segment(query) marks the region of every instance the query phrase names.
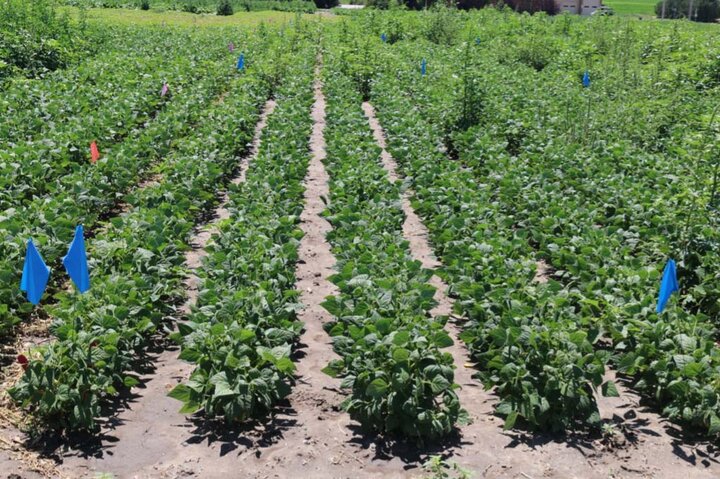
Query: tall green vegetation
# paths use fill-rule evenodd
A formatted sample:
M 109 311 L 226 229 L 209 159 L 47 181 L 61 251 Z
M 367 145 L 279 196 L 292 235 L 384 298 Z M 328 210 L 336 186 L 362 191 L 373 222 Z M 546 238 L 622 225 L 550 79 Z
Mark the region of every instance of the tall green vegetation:
M 123 8 L 149 10 L 151 6 L 158 9 L 167 9 L 180 11 L 188 13 L 205 14 L 231 15 L 235 12 L 246 11 L 283 11 L 313 13 L 316 9 L 315 4 L 310 0 L 184 0 L 137 0 L 60 0 L 63 4 L 72 6 L 92 8 Z
M 83 21 L 78 25 L 73 24 L 66 15 L 59 15 L 49 0 L 0 0 L 0 80 L 12 75 L 21 74 L 32 77 L 66 66 L 86 54 L 92 45 L 97 43 L 97 39 L 92 40 L 88 37 L 89 31 Z

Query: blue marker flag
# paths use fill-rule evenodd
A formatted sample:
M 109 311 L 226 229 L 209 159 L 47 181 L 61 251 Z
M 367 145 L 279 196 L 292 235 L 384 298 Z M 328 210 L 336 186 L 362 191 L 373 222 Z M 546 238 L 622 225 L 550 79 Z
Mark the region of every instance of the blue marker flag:
M 384 32 L 381 36 L 381 38 L 382 42 L 386 42 L 387 41 L 387 37 L 385 33 Z
M 426 59 L 423 58 L 422 60 L 421 67 L 421 74 L 423 77 L 426 73 L 426 68 L 427 64 Z
M 237 69 L 239 70 L 243 70 L 244 68 L 244 62 L 245 62 L 244 58 L 244 54 L 241 54 L 238 60 L 237 65 Z
M 481 41 L 480 38 L 476 38 L 475 40 L 475 44 L 478 45 L 480 45 Z
M 35 305 L 39 304 L 47 285 L 50 274 L 50 270 L 46 265 L 31 239 L 29 239 L 27 245 L 27 250 L 20 287 L 21 291 L 26 292 L 28 300 Z
M 669 259 L 665 267 L 660 288 L 657 307 L 656 311 L 658 314 L 663 312 L 670 297 L 674 292 L 679 291 L 678 280 L 677 282 L 676 265 L 673 259 Z
M 64 266 L 70 277 L 75 284 L 80 293 L 86 292 L 90 287 L 88 267 L 84 239 L 84 231 L 82 225 L 78 225 L 76 229 L 74 237 L 67 254 L 62 261 Z
M 586 70 L 583 76 L 582 81 L 583 87 L 586 88 L 590 87 L 590 76 L 588 71 Z

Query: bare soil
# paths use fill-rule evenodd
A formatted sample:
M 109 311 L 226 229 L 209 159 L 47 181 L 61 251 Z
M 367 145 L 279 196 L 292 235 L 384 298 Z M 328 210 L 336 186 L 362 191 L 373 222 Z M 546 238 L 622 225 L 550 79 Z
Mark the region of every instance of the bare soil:
M 635 394 L 621 387 L 621 398 L 599 398 L 602 416 L 612 425 L 605 437 L 530 435 L 502 431 L 502 421 L 493 415 L 494 395 L 473 379 L 465 348 L 457 338 L 459 325 L 449 321 L 447 327 L 456 342 L 450 350 L 455 360 L 461 400 L 474 422 L 459 429 L 457 435 L 446 442 L 419 447 L 364 433 L 339 407 L 345 395 L 338 390 L 339 382 L 320 371 L 334 356 L 330 339 L 321 326 L 331 317 L 319 304 L 336 290 L 328 280 L 335 262 L 325 236 L 331 226 L 321 217 L 329 181 L 322 162 L 325 157 L 325 100 L 318 80 L 313 116 L 315 122 L 310 144 L 313 156 L 305 182 L 306 207 L 301 219 L 305 236 L 301 243 L 296 287 L 302 292 L 304 331 L 296 357 L 299 377 L 291 395 L 273 417 L 234 429 L 176 413 L 180 405 L 164 393 L 188 375 L 189 367 L 177 359 L 178 351 L 164 346 L 150 356 L 153 366 L 117 416 L 108 421 L 100 436 L 44 451 L 56 460 L 32 466 L 17 457 L 23 447 L 0 449 L 0 478 L 71 477 L 92 477 L 105 471 L 119 478 L 404 478 L 427 477 L 420 465 L 434 453 L 471 471 L 472 477 L 533 479 L 548 478 L 720 478 L 720 469 L 713 448 L 682 436 L 679 431 L 642 406 Z M 414 256 L 430 269 L 440 267 L 432 252 L 425 228 L 410 206 L 411 191 L 405 192 L 403 206 L 407 219 L 403 228 Z M 432 315 L 450 315 L 452 303 L 440 278 L 434 277 L 438 303 Z M 208 235 L 196 237 L 196 251 L 188 255 L 188 264 L 197 267 Z M 384 137 L 370 104 L 365 109 L 379 144 L 384 148 Z M 0 437 L 13 443 L 23 443 L 20 432 L 4 428 Z M 391 181 L 399 181 L 391 155 L 382 153 Z

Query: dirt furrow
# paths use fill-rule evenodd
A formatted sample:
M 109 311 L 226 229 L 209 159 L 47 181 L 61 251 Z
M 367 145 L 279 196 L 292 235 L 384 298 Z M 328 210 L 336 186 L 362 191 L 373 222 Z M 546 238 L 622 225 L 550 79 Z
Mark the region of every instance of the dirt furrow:
M 183 314 L 189 314 L 191 306 L 195 304 L 199 293 L 199 279 L 194 272 L 202 266 L 202 260 L 207 254 L 205 247 L 212 236 L 217 230 L 217 222 L 230 218 L 230 213 L 227 207 L 229 198 L 227 190 L 223 195 L 220 203 L 213 213 L 214 221 L 202 227 L 191 241 L 192 249 L 187 252 L 185 262 L 191 272 L 186 281 L 187 291 L 187 299 L 180 309 Z M 253 140 L 240 164 L 237 176 L 230 180 L 232 184 L 237 185 L 243 182 L 251 159 L 257 155 L 260 145 L 262 132 L 267 124 L 268 117 L 272 114 L 276 106 L 275 100 L 270 99 L 265 103 L 255 130 Z
M 330 360 L 338 358 L 333 352 L 330 336 L 322 329 L 325 322 L 332 320 L 332 316 L 320 305 L 326 297 L 338 292 L 328 278 L 334 271 L 335 259 L 325 237 L 332 227 L 321 215 L 325 207 L 324 199 L 329 196 L 328 176 L 323 164 L 326 155 L 324 135 L 325 125 L 325 100 L 318 66 L 315 87 L 315 101 L 312 112 L 313 128 L 310 140 L 311 159 L 305 180 L 305 207 L 301 217 L 301 228 L 305 234 L 299 246 L 299 260 L 296 272 L 297 288 L 301 293 L 300 300 L 304 307 L 299 316 L 304 325 L 297 357 L 297 381 L 288 399 L 290 405 L 275 417 L 273 439 L 264 444 L 256 444 L 255 455 L 245 458 L 243 470 L 248 478 L 283 477 L 339 478 L 344 477 L 377 477 L 388 474 L 385 462 L 376 465 L 371 462 L 373 446 L 369 444 L 360 444 L 362 440 L 356 436 L 356 426 L 339 406 L 345 396 L 338 389 L 340 381 L 324 374 L 322 370 Z
M 485 404 L 490 396 L 480 388 L 479 383 L 472 378 L 473 370 L 467 364 L 466 354 L 458 337 L 460 332 L 456 324 L 449 322 L 446 327 L 453 339 L 455 344 L 447 350 L 452 354 L 456 366 L 455 379 L 462 387 L 458 392 L 461 403 L 468 411 L 474 422 L 481 417 L 487 415 L 489 411 Z M 439 267 L 440 263 L 435 256 L 429 242 L 427 229 L 410 204 L 411 190 L 405 190 L 402 196 L 402 208 L 405 215 L 405 221 L 403 225 L 403 234 L 408 243 L 413 257 L 421 262 L 423 267 L 429 269 L 435 269 Z M 386 142 L 382 128 L 376 116 L 373 106 L 368 102 L 364 102 L 362 107 L 367 117 L 375 139 L 381 150 L 381 160 L 388 173 L 388 178 L 394 182 L 400 180 L 397 170 L 397 165 L 392 157 L 386 149 Z M 429 312 L 434 316 L 451 316 L 453 302 L 447 295 L 448 287 L 443 280 L 434 274 L 428 282 L 436 288 L 435 298 L 437 305 Z
M 85 444 L 78 450 L 66 456 L 62 470 L 72 476 L 91 475 L 96 472 L 111 471 L 116 477 L 181 477 L 203 472 L 204 468 L 201 458 L 212 463 L 217 451 L 202 449 L 198 455 L 187 455 L 185 449 L 190 445 L 208 439 L 213 433 L 200 425 L 188 422 L 184 416 L 178 413 L 179 402 L 167 396 L 167 392 L 180 382 L 185 381 L 193 369 L 193 365 L 179 360 L 177 347 L 172 346 L 149 352 L 150 360 L 153 366 L 143 377 L 141 385 L 132 391 L 132 396 L 125 399 L 125 409 L 107 423 L 103 434 L 91 445 Z M 187 291 L 187 300 L 177 311 L 182 316 L 187 315 L 196 301 L 199 291 L 199 278 L 194 272 L 202 266 L 202 260 L 207 254 L 205 248 L 213 234 L 217 231 L 217 222 L 229 218 L 230 214 L 227 208 L 229 197 L 225 192 L 220 203 L 212 213 L 213 221 L 200 228 L 191 242 L 192 248 L 186 254 L 185 263 L 190 272 L 186 281 Z M 235 185 L 244 181 L 248 166 L 257 153 L 261 142 L 261 135 L 276 104 L 272 99 L 264 105 L 255 130 L 254 138 L 238 167 L 237 176 L 230 181 Z M 219 464 L 227 472 L 233 470 L 226 464 Z M 89 449 L 95 451 L 91 458 L 85 457 Z M 217 472 L 209 465 L 210 474 Z
M 480 383 L 472 378 L 473 370 L 466 351 L 458 337 L 460 330 L 457 323 L 449 321 L 446 328 L 456 343 L 449 349 L 456 366 L 456 382 L 462 386 L 458 393 L 462 406 L 467 409 L 474 423 L 460 428 L 462 438 L 444 451 L 454 462 L 482 477 L 675 477 L 690 473 L 695 477 L 712 477 L 710 466 L 716 467 L 705 454 L 691 447 L 681 448 L 660 417 L 640 405 L 638 396 L 620 386 L 621 398 L 599 398 L 599 407 L 602 418 L 612 419 L 614 424 L 602 437 L 573 436 L 563 437 L 542 434 L 528 435 L 502 431 L 502 421 L 494 416 L 493 411 L 496 397 L 481 387 Z M 441 265 L 434 255 L 428 239 L 428 231 L 412 207 L 410 201 L 412 190 L 405 190 L 401 204 L 407 219 L 402 227 L 413 255 L 425 268 L 434 269 Z M 391 181 L 401 181 L 394 158 L 386 151 L 386 141 L 382 127 L 376 117 L 374 107 L 365 101 L 363 108 L 375 138 L 382 150 L 381 159 Z M 448 286 L 435 274 L 429 282 L 438 289 L 435 298 L 439 304 L 431 311 L 432 315 L 452 315 L 452 301 L 447 295 Z M 704 458 L 705 471 L 694 467 L 699 458 Z M 543 283 L 547 269 L 543 269 L 537 280 Z M 680 460 L 668 459 L 670 449 Z M 611 371 L 606 379 L 615 379 Z

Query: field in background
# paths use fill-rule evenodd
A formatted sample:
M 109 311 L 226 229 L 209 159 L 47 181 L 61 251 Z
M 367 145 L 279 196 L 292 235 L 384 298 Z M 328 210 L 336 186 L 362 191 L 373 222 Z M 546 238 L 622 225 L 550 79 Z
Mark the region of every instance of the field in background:
M 300 14 L 288 12 L 271 11 L 253 12 L 238 12 L 231 16 L 220 16 L 213 14 L 197 14 L 166 10 L 152 9 L 147 11 L 128 9 L 104 8 L 95 8 L 87 10 L 88 19 L 127 25 L 159 25 L 166 24 L 180 26 L 254 26 L 263 23 L 283 23 L 291 20 Z M 67 12 L 73 17 L 78 18 L 80 10 L 76 7 L 62 7 L 61 11 Z M 302 18 L 313 18 L 312 14 L 302 14 Z
M 606 5 L 610 7 L 618 14 L 648 15 L 652 16 L 655 15 L 654 9 L 657 2 L 654 0 L 611 0 L 602 2 Z

